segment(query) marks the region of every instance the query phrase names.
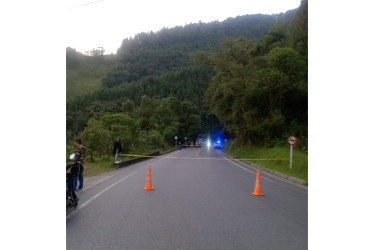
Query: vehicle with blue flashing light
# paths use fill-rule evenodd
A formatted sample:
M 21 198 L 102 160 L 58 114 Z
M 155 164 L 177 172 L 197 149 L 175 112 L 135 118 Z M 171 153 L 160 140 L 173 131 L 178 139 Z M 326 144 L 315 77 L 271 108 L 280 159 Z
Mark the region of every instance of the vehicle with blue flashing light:
M 214 143 L 214 148 L 217 149 L 221 149 L 222 147 L 220 139 L 217 139 Z

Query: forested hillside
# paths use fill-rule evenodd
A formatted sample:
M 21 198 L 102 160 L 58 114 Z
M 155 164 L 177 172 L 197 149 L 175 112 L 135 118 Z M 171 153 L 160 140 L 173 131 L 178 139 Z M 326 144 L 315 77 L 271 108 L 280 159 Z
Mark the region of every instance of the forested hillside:
M 307 140 L 307 1 L 302 1 L 301 8 L 277 15 L 251 15 L 234 18 L 221 22 L 190 24 L 185 26 L 162 30 L 155 33 L 141 33 L 132 38 L 124 40 L 116 55 L 108 56 L 97 56 L 87 60 L 97 60 L 98 71 L 93 70 L 89 75 L 96 74 L 95 79 L 102 79 L 102 86 L 96 90 L 67 102 L 67 142 L 80 135 L 89 149 L 96 154 L 109 154 L 114 137 L 120 137 L 124 143 L 126 152 L 146 152 L 155 148 L 166 147 L 173 144 L 175 134 L 180 138 L 187 136 L 190 140 L 195 140 L 199 134 L 224 134 L 233 138 L 238 138 L 241 143 L 250 143 L 271 145 L 273 141 L 280 139 L 290 132 Z M 81 69 L 82 65 L 72 63 L 71 58 L 67 58 L 67 73 Z M 75 54 L 70 49 L 67 54 Z M 71 87 L 68 81 L 67 88 Z
M 75 49 L 67 48 L 66 51 L 66 85 L 67 83 L 66 100 L 71 102 L 75 97 L 83 95 L 100 89 L 103 87 L 102 82 L 103 78 L 108 74 L 109 70 L 113 67 L 114 63 L 115 55 L 97 56 L 85 56 L 75 51 Z
M 245 37 L 249 39 L 258 39 L 264 36 L 277 19 L 283 19 L 289 21 L 294 12 L 290 11 L 285 14 L 275 15 L 253 15 L 239 16 L 235 18 L 230 18 L 222 22 L 201 23 L 191 24 L 170 29 L 163 29 L 156 33 L 141 33 L 130 39 L 123 40 L 122 44 L 118 51 L 118 63 L 111 73 L 104 79 L 103 84 L 108 87 L 112 87 L 121 83 L 134 81 L 148 75 L 158 75 L 170 71 L 174 71 L 190 65 L 189 54 L 192 52 L 202 50 L 216 50 L 221 42 L 228 37 Z
M 215 74 L 211 80 L 206 96 L 207 101 L 210 105 L 212 113 L 217 116 L 226 131 L 240 142 L 264 145 L 272 145 L 273 140 L 277 138 L 286 138 L 291 134 L 295 134 L 300 140 L 299 145 L 307 146 L 307 127 L 308 111 L 307 102 L 308 98 L 307 35 L 307 1 L 303 1 L 293 20 L 289 26 L 279 23 L 273 26 L 269 33 L 259 42 L 254 42 L 243 38 L 239 39 L 228 39 L 223 42 L 217 52 L 211 53 L 201 53 L 200 60 L 204 64 L 213 66 Z

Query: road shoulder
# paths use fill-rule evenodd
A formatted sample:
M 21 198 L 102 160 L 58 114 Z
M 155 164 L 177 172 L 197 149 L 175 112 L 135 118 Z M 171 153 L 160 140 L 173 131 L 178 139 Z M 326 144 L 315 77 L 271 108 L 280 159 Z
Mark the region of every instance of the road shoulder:
M 279 179 L 290 184 L 295 185 L 304 189 L 308 189 L 308 183 L 304 180 L 290 176 L 287 175 L 261 166 L 247 161 L 237 159 L 231 155 L 221 151 L 222 154 L 231 159 L 235 159 L 235 161 L 239 161 L 239 162 L 243 163 L 243 165 L 249 169 L 256 170 L 254 171 L 260 170 L 258 171 L 264 172 L 274 178 Z

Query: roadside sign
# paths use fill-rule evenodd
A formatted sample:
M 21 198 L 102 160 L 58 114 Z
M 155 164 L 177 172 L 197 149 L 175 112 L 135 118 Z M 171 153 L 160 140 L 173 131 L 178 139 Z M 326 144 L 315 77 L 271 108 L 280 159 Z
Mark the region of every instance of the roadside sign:
M 179 137 L 175 136 L 175 140 L 179 139 L 177 138 Z
M 297 141 L 297 138 L 295 136 L 291 136 L 287 138 L 289 139 L 287 140 L 289 145 L 295 145 Z

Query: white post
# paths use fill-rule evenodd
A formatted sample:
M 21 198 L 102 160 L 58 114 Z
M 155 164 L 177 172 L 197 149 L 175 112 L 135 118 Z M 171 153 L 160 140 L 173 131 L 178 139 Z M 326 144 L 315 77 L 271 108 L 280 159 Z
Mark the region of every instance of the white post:
M 290 169 L 292 169 L 292 163 L 293 149 L 293 145 L 290 145 Z

